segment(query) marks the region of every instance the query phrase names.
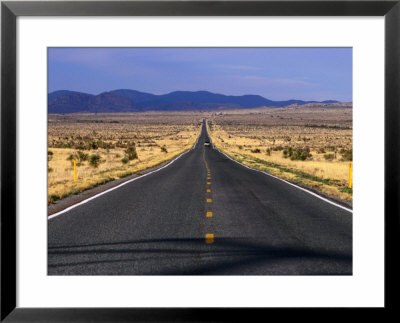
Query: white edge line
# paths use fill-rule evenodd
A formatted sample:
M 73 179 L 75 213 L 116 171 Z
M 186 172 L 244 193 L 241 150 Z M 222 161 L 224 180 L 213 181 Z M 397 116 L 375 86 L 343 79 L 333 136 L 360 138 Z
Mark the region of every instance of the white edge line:
M 215 149 L 219 152 L 238 164 L 251 170 L 259 172 L 277 179 L 297 188 L 310 194 L 326 202 L 343 209 L 353 214 L 353 210 L 352 210 L 341 205 L 331 201 L 311 191 L 297 185 L 275 176 L 267 172 L 260 170 L 252 168 L 237 161 L 218 149 Z
M 191 149 L 191 150 L 195 149 L 200 138 L 202 134 L 203 130 L 203 125 L 201 125 L 201 130 L 199 136 L 198 136 L 196 141 L 192 148 Z
M 49 220 L 69 211 L 94 199 L 100 196 L 119 188 L 127 184 L 159 171 L 169 166 L 181 157 L 193 149 L 193 148 L 184 152 L 171 161 L 167 164 L 155 170 L 132 179 L 122 183 L 116 186 L 104 191 L 86 199 L 67 208 L 63 210 L 49 216 L 48 215 L 48 220 Z

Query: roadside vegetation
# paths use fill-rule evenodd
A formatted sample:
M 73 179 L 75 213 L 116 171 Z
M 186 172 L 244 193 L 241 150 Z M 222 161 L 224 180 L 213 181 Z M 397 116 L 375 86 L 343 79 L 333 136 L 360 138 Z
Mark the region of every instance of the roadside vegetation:
M 116 179 L 122 178 L 155 166 L 171 159 L 193 146 L 201 130 L 201 116 L 191 113 L 181 113 L 175 112 L 163 113 L 150 112 L 146 113 L 114 114 L 88 114 L 48 115 L 48 205 L 73 194 L 77 194 L 83 191 Z M 77 167 L 77 181 L 73 182 L 73 163 L 75 159 Z
M 348 189 L 349 163 L 352 159 L 352 111 L 351 107 L 328 108 L 315 106 L 294 106 L 289 108 L 234 110 L 215 113 L 208 121 L 207 126 L 214 145 L 231 157 L 248 166 L 268 172 L 276 176 L 343 200 L 352 201 L 352 189 Z

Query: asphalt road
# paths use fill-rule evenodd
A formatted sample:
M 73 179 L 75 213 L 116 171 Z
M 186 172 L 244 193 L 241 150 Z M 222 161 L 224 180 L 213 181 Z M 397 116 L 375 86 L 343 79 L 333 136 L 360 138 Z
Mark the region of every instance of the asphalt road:
M 290 185 L 280 180 L 240 165 L 211 147 L 203 147 L 207 133 L 204 126 L 203 131 L 195 147 L 168 166 L 156 172 L 138 179 L 89 201 L 53 218 L 48 220 L 48 275 L 352 275 L 352 213 Z

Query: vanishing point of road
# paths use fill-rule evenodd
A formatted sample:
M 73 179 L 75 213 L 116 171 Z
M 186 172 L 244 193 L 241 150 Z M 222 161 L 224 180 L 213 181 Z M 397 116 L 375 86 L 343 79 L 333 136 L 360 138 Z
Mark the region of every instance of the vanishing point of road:
M 205 147 L 204 143 L 208 136 L 204 122 L 202 131 L 197 143 L 193 148 L 165 167 L 94 198 L 48 220 L 48 275 L 352 275 L 352 211 L 328 202 L 295 186 L 261 172 L 250 169 L 232 160 L 212 147 Z

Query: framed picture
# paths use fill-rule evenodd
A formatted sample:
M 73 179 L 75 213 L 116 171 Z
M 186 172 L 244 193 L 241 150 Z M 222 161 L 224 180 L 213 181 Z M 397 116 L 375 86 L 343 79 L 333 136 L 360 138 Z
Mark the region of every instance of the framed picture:
M 267 311 L 301 312 L 299 308 L 315 309 L 374 308 L 376 317 L 395 310 L 398 281 L 395 263 L 399 249 L 399 113 L 400 1 L 201 1 L 45 2 L 3 1 L 1 8 L 2 74 L 1 89 L 1 322 L 168 321 L 237 321 L 239 315 L 260 315 Z M 202 197 L 200 205 L 194 195 Z

